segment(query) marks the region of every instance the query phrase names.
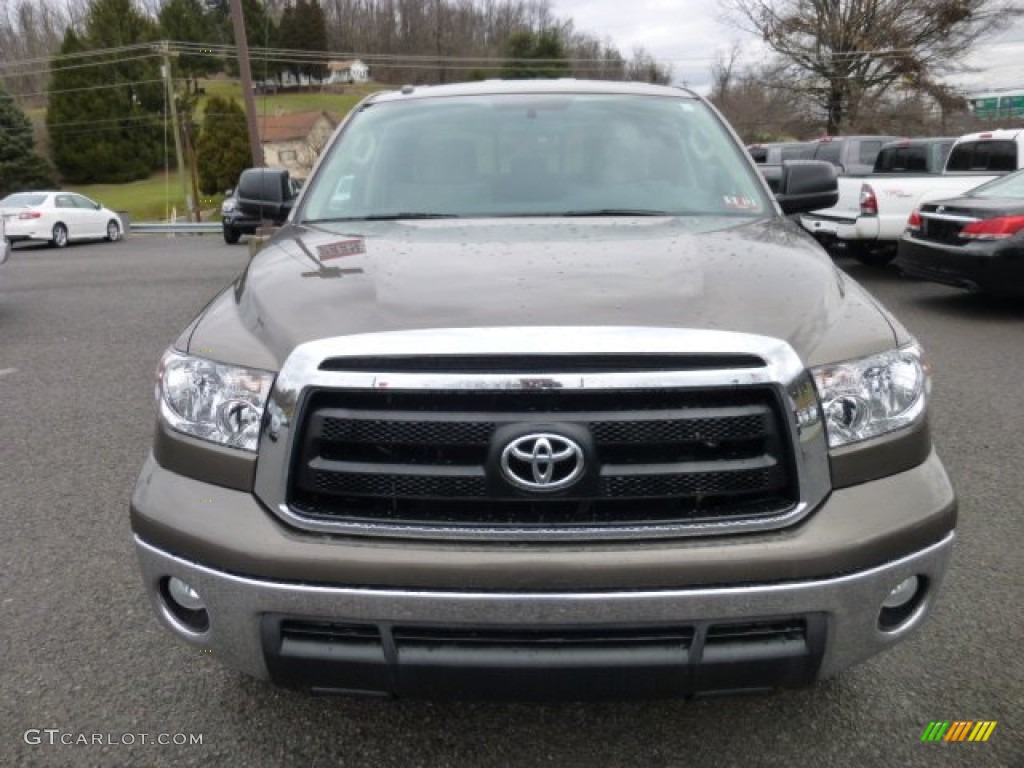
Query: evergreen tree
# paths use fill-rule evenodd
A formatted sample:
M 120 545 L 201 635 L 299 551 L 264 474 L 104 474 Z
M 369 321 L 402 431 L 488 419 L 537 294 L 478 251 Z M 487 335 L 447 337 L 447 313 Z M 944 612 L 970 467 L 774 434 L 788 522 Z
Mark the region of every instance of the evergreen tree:
M 78 183 L 107 182 L 117 183 L 148 177 L 153 170 L 163 165 L 163 91 L 157 58 L 112 53 L 109 57 L 89 60 L 90 66 L 77 66 L 77 61 L 64 59 L 65 55 L 86 50 L 116 49 L 156 40 L 158 32 L 154 23 L 137 9 L 131 0 L 92 0 L 85 22 L 85 32 L 80 40 L 69 28 L 62 45 L 60 55 L 53 60 L 47 123 L 55 162 L 60 173 L 66 180 Z
M 553 29 L 549 29 L 540 33 L 537 37 L 533 52 L 533 58 L 538 60 L 539 66 L 535 77 L 554 79 L 571 76 L 571 71 L 564 44 L 558 32 Z
M 301 34 L 301 50 L 309 54 L 325 52 L 328 47 L 325 15 L 318 0 L 297 0 L 295 11 L 296 22 Z M 320 57 L 303 61 L 299 70 L 311 80 L 323 80 L 327 73 L 326 59 Z
M 34 150 L 33 133 L 31 123 L 9 94 L 0 89 L 0 199 L 16 191 L 54 187 L 51 171 L 47 164 Z
M 297 26 L 295 9 L 291 2 L 286 2 L 279 20 L 277 40 L 279 47 L 286 50 L 297 50 L 302 48 L 301 33 Z M 290 56 L 286 56 L 278 63 L 282 80 L 285 74 L 290 74 L 297 82 L 300 72 L 299 63 Z
M 86 51 L 86 47 L 70 27 L 64 37 L 59 54 L 53 61 L 53 74 L 50 82 L 49 101 L 46 118 L 53 161 L 63 176 L 68 179 L 93 180 L 91 149 L 94 138 L 107 131 L 109 125 L 92 122 L 97 119 L 99 90 L 94 90 L 95 78 L 89 68 L 62 67 L 62 57 Z
M 159 16 L 160 30 L 164 39 L 177 42 L 204 43 L 216 43 L 217 36 L 212 29 L 212 19 L 200 0 L 168 0 L 161 10 Z M 221 70 L 225 64 L 222 59 L 216 56 L 199 54 L 182 54 L 177 57 L 174 64 L 175 74 L 186 79 L 186 88 L 189 78 L 194 84 L 198 78 L 208 76 Z
M 316 0 L 296 0 L 293 6 L 291 2 L 286 3 L 281 16 L 278 36 L 279 46 L 284 49 L 309 54 L 325 52 L 328 48 L 326 21 L 323 9 Z M 287 56 L 280 66 L 282 71 L 290 73 L 297 81 L 301 75 L 313 80 L 322 80 L 327 74 L 326 60 L 324 58 L 312 59 Z
M 277 40 L 277 28 L 268 13 L 262 0 L 242 0 L 242 8 L 245 25 L 247 43 L 250 49 L 263 49 L 281 47 Z M 206 0 L 211 29 L 216 31 L 221 42 L 228 45 L 234 45 L 234 30 L 229 0 Z M 279 67 L 279 63 L 256 51 L 250 55 L 250 65 L 253 77 L 258 80 L 265 80 L 274 77 Z M 239 72 L 237 56 L 230 55 L 225 65 L 229 75 L 237 76 Z
M 534 77 L 534 71 L 528 60 L 533 58 L 533 52 L 535 44 L 535 36 L 533 32 L 528 30 L 523 30 L 510 35 L 505 44 L 505 55 L 508 60 L 504 67 L 503 76 L 507 79 L 528 79 Z
M 514 33 L 507 38 L 504 54 L 509 61 L 505 64 L 503 74 L 506 79 L 555 78 L 571 76 L 571 70 L 562 39 L 556 30 L 551 29 L 538 33 L 526 30 Z
M 251 155 L 245 113 L 236 100 L 213 96 L 207 100 L 202 130 L 197 145 L 197 161 L 202 194 L 215 194 L 235 185 L 242 170 L 251 166 Z

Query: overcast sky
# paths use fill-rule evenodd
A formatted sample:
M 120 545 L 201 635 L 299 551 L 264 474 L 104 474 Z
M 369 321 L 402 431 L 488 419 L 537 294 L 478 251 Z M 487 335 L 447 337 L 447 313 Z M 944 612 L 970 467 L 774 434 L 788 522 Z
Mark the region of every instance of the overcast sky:
M 552 7 L 557 15 L 574 19 L 576 29 L 602 38 L 609 37 L 624 56 L 629 57 L 635 46 L 642 46 L 657 59 L 672 64 L 675 80 L 705 93 L 710 83 L 710 70 L 717 57 L 729 51 L 735 41 L 741 45 L 743 64 L 755 65 L 764 59 L 765 54 L 758 40 L 721 21 L 721 10 L 716 0 L 552 0 Z M 1024 20 L 997 36 L 979 43 L 969 62 L 981 71 L 949 78 L 950 82 L 972 91 L 1002 88 L 1024 88 Z

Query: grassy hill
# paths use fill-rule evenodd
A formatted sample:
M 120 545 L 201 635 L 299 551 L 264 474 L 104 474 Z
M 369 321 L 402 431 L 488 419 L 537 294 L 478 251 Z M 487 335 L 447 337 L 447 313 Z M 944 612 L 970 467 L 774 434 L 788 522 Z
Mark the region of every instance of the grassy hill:
M 391 87 L 376 84 L 346 86 L 343 93 L 321 92 L 282 92 L 274 94 L 259 94 L 255 96 L 257 114 L 269 114 L 324 110 L 338 117 L 344 116 L 360 101 L 370 94 Z M 225 79 L 200 80 L 200 87 L 204 89 L 207 96 L 217 95 L 232 98 L 243 104 L 240 84 L 236 81 Z M 198 111 L 201 116 L 205 101 L 201 98 Z
M 132 221 L 152 221 L 165 220 L 175 213 L 180 216 L 186 214 L 186 203 L 180 176 L 175 170 L 168 173 L 160 172 L 147 179 L 121 184 L 63 185 L 67 189 L 85 195 L 116 211 L 127 211 Z M 204 199 L 200 201 L 202 209 L 218 209 L 224 195 Z

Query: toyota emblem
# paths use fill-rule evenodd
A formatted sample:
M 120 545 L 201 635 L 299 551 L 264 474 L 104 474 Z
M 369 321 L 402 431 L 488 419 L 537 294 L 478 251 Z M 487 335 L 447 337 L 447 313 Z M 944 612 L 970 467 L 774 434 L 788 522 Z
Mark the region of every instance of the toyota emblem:
M 508 443 L 501 454 L 501 469 L 506 480 L 517 488 L 537 492 L 552 492 L 566 488 L 577 482 L 583 473 L 585 464 L 583 450 L 579 444 L 564 436 L 551 433 L 535 433 L 519 437 Z

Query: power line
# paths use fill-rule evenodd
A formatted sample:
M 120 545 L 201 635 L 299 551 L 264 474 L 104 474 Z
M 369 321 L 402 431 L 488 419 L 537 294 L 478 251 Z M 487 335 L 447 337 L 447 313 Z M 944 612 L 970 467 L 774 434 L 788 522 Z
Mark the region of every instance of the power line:
M 150 79 L 152 80 L 129 81 L 91 86 L 84 86 L 76 88 L 20 93 L 19 96 L 23 97 L 38 96 L 44 96 L 58 94 L 75 93 L 107 89 L 131 87 L 138 85 L 144 85 L 161 83 L 162 81 L 158 79 Z
M 91 58 L 101 56 L 115 55 L 132 51 L 153 48 L 152 43 L 139 43 L 101 49 L 93 49 L 65 54 L 55 54 L 51 56 L 28 59 L 20 59 L 13 61 L 0 61 L 0 69 L 33 64 L 52 64 L 56 59 L 63 60 L 75 60 L 81 58 Z
M 403 67 L 472 65 L 470 69 L 482 66 L 501 66 L 521 60 L 506 56 L 460 56 L 448 54 L 404 53 L 375 53 L 352 51 L 312 51 L 297 49 L 252 47 L 250 59 L 279 63 L 298 63 L 338 59 L 345 60 L 358 59 L 375 66 Z M 34 75 L 51 74 L 58 71 L 100 66 L 146 59 L 160 55 L 154 43 L 140 43 L 123 46 L 8 62 L 0 62 L 0 74 L 25 77 Z M 238 57 L 234 45 L 183 41 L 167 41 L 169 52 L 181 55 L 212 58 Z M 913 48 L 885 48 L 845 52 L 837 51 L 830 54 L 833 59 L 902 58 L 913 53 Z M 529 63 L 538 65 L 568 61 L 575 64 L 628 65 L 629 59 L 583 58 L 569 56 L 562 59 L 530 59 Z M 711 56 L 655 58 L 657 64 L 711 64 L 719 59 Z M 145 50 L 153 52 L 112 61 L 108 57 Z M 987 49 L 1017 45 L 1016 41 L 1000 41 L 988 45 Z M 26 71 L 6 72 L 40 64 L 48 65 Z M 76 61 L 80 59 L 101 59 L 93 61 L 63 65 L 64 61 Z

